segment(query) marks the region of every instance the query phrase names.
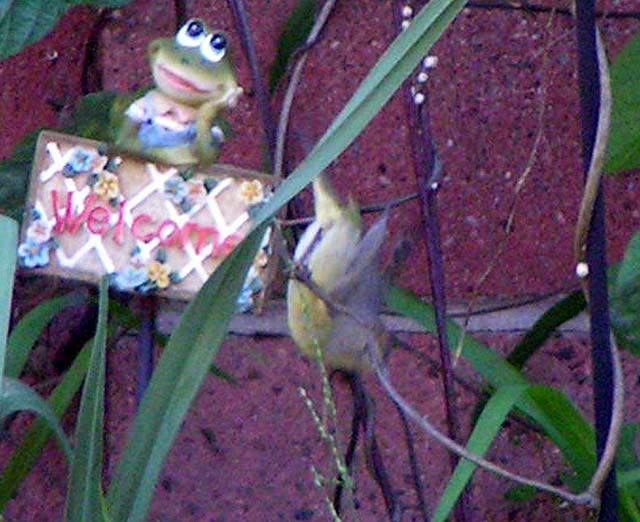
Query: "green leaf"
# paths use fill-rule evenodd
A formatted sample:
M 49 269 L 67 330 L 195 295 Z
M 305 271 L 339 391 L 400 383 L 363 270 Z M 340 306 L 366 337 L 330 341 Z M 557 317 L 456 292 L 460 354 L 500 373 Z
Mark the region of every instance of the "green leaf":
M 6 2 L 1 11 L 0 26 L 0 59 L 4 59 L 19 52 L 27 45 L 39 40 L 52 30 L 60 17 L 65 13 L 69 6 L 65 1 L 55 1 L 36 0 L 32 1 L 22 1 Z
M 285 23 L 277 44 L 277 48 L 275 57 L 269 71 L 269 91 L 273 93 L 283 75 L 285 74 L 289 60 L 293 53 L 304 45 L 313 26 L 316 10 L 316 5 L 315 0 L 299 0 Z
M 44 329 L 57 313 L 68 307 L 79 305 L 85 301 L 84 297 L 78 293 L 73 293 L 50 299 L 39 304 L 27 313 L 13 329 L 8 341 L 5 368 L 5 375 L 16 378 L 20 376 L 33 346 Z
M 252 232 L 222 263 L 214 272 L 185 310 L 160 359 L 138 410 L 122 456 L 119 460 L 107 499 L 112 518 L 117 521 L 144 522 L 160 471 L 184 417 L 213 360 L 224 337 L 240 290 L 267 228 L 263 225 Z
M 623 288 L 635 284 L 640 274 L 640 232 L 636 232 L 627 245 L 625 250 L 625 254 L 623 260 L 618 269 L 616 280 L 616 287 Z
M 3 468 L 0 478 L 0 514 L 4 509 L 7 502 L 11 499 L 37 459 L 49 438 L 53 433 L 49 425 L 45 420 L 38 419 L 24 436 L 20 444 L 13 452 L 10 459 Z M 91 348 L 92 340 L 83 347 L 76 357 L 73 363 L 65 373 L 62 379 L 50 395 L 48 402 L 55 416 L 60 419 L 69 406 L 80 387 L 86 374 Z
M 595 436 L 592 428 L 579 413 L 571 401 L 561 392 L 554 390 L 548 390 L 542 394 L 536 392 L 537 388 L 533 388 L 515 404 L 520 411 L 529 416 L 538 423 L 560 450 L 578 476 L 578 485 L 586 486 L 595 467 Z M 530 385 L 529 381 L 522 376 L 519 371 L 485 345 L 466 334 L 462 342 L 462 357 L 495 389 L 503 386 Z M 422 302 L 408 291 L 393 288 L 387 298 L 387 304 L 392 310 L 413 319 L 424 327 L 426 331 L 435 332 L 436 328 L 433 308 Z M 463 331 L 454 321 L 447 321 L 447 336 L 452 349 L 458 346 Z
M 35 42 L 45 36 L 54 28 L 58 21 L 71 6 L 83 4 L 99 7 L 117 7 L 127 4 L 129 0 L 74 0 L 70 1 L 60 0 L 5 0 L 0 3 L 0 60 L 4 59 L 19 52 L 26 46 Z
M 54 413 L 46 401 L 27 385 L 16 379 L 4 377 L 2 390 L 0 393 L 0 420 L 14 413 L 22 411 L 30 411 L 43 418 L 56 435 L 67 457 L 71 459 L 71 448 L 61 427 Z
M 24 204 L 26 199 L 28 180 L 31 169 L 31 160 L 25 161 L 10 160 L 0 160 L 0 213 L 16 220 L 21 221 L 24 209 Z
M 100 284 L 98 321 L 86 378 L 84 385 L 76 424 L 74 449 L 68 485 L 65 512 L 65 521 L 70 522 L 94 522 L 102 517 L 102 491 L 101 487 L 102 473 L 105 377 L 106 334 L 108 311 L 108 277 L 102 277 Z
M 69 134 L 105 142 L 110 142 L 112 137 L 110 126 L 111 109 L 115 102 L 118 96 L 115 92 L 105 91 L 84 95 L 76 105 L 69 119 L 64 122 L 60 130 Z
M 258 211 L 254 219 L 255 227 L 268 220 L 283 206 L 296 195 L 349 146 L 379 111 L 417 65 L 465 4 L 465 0 L 433 0 L 420 10 L 409 27 L 394 40 L 364 80 L 313 150 L 278 188 L 267 203 Z
M 548 309 L 544 313 L 522 337 L 507 357 L 507 362 L 518 369 L 522 369 L 527 362 L 544 344 L 555 332 L 559 326 L 579 315 L 586 308 L 586 303 L 582 291 L 577 291 L 570 294 L 557 302 Z
M 562 393 L 556 389 L 532 386 L 516 404 L 517 408 L 535 421 L 560 450 L 576 474 L 571 481 L 571 486 L 578 490 L 585 490 L 595 468 L 595 435 L 593 429 L 583 418 L 569 399 Z M 530 384 L 517 370 L 485 345 L 465 334 L 463 341 L 462 357 L 494 388 L 512 385 L 526 385 Z M 387 305 L 395 311 L 413 319 L 420 324 L 429 332 L 436 333 L 435 315 L 432 307 L 422 302 L 410 292 L 393 288 L 387 299 Z M 631 493 L 621 486 L 618 490 L 618 512 L 621 522 L 637 522 L 639 512 Z M 447 334 L 452 350 L 456 347 L 464 332 L 454 321 L 447 321 Z
M 17 254 L 17 239 L 18 231 L 16 222 L 8 217 L 0 215 L 0 392 L 2 391 L 2 387 L 4 375 L 7 344 L 7 337 L 11 314 L 11 305 Z
M 640 33 L 637 33 L 618 54 L 610 69 L 612 100 L 611 122 L 605 167 L 605 172 L 614 173 L 640 167 L 640 73 Z
M 467 444 L 467 451 L 482 457 L 488 449 L 498 433 L 506 417 L 528 387 L 524 385 L 506 386 L 498 388 L 494 394 L 489 400 L 475 425 Z M 440 499 L 430 522 L 445 522 L 458 499 L 464 490 L 476 468 L 476 464 L 461 458 Z
M 625 487 L 640 482 L 640 467 L 636 468 L 619 473 L 618 482 L 618 487 Z
M 620 264 L 619 270 L 611 291 L 611 322 L 614 333 L 620 347 L 628 350 L 640 357 L 640 231 L 632 237 L 627 246 L 623 260 Z
M 537 494 L 537 490 L 531 486 L 525 485 L 518 485 L 509 489 L 504 495 L 505 499 L 514 502 L 522 503 L 530 500 Z

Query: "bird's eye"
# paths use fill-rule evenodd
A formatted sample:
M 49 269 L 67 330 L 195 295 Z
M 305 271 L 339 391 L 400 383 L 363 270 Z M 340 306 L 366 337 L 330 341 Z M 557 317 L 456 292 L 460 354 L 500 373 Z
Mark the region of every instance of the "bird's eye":
M 201 54 L 208 62 L 217 63 L 225 56 L 227 48 L 227 39 L 222 33 L 213 33 L 206 36 L 200 47 Z
M 176 42 L 181 46 L 194 48 L 200 46 L 203 41 L 206 37 L 206 33 L 204 23 L 198 19 L 191 19 L 182 26 L 176 35 Z

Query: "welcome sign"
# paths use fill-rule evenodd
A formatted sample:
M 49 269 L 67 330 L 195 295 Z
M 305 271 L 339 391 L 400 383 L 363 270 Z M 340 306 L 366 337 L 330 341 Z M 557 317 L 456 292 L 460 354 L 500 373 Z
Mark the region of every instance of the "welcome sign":
M 223 165 L 214 165 L 205 173 L 160 164 L 129 156 L 106 155 L 104 144 L 58 133 L 42 132 L 38 140 L 18 255 L 21 266 L 46 274 L 96 282 L 103 274 L 108 274 L 114 287 L 121 290 L 145 293 L 155 291 L 171 297 L 190 298 L 224 259 L 251 229 L 253 213 L 268 199 L 271 187 L 267 175 Z M 262 289 L 269 255 L 269 239 L 267 235 L 250 271 L 239 304 L 242 309 L 250 308 L 254 297 Z

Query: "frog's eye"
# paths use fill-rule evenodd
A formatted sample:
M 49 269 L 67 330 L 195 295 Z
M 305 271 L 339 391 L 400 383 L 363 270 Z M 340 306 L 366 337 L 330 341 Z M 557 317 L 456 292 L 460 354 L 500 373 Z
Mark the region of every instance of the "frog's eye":
M 225 55 L 227 47 L 227 38 L 221 33 L 211 33 L 205 38 L 200 47 L 200 51 L 202 55 L 207 61 L 215 63 L 219 62 Z
M 206 33 L 204 25 L 202 21 L 197 19 L 191 19 L 182 26 L 176 35 L 176 41 L 180 46 L 193 48 L 200 46 L 206 36 Z

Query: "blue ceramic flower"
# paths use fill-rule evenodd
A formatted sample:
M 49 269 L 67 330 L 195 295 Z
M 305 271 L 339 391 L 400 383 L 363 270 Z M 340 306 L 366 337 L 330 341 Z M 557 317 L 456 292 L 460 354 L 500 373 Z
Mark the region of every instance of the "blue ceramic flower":
M 49 246 L 47 242 L 38 243 L 30 239 L 28 239 L 18 247 L 18 253 L 20 265 L 29 268 L 43 267 L 49 264 Z
M 113 283 L 116 288 L 123 290 L 133 289 L 143 284 L 147 281 L 147 271 L 144 267 L 140 268 L 135 268 L 129 265 L 128 264 L 121 272 L 117 273 L 113 279 Z
M 251 289 L 248 285 L 245 285 L 242 290 L 236 302 L 236 312 L 245 313 L 251 310 L 253 306 L 253 293 Z
M 164 193 L 166 197 L 176 205 L 180 205 L 186 196 L 188 192 L 188 188 L 186 184 L 182 178 L 178 176 L 174 176 L 164 182 Z
M 76 174 L 85 173 L 91 170 L 93 162 L 95 158 L 95 154 L 88 150 L 78 147 L 73 152 L 69 160 L 65 165 L 63 169 L 63 174 L 67 177 L 74 177 Z

